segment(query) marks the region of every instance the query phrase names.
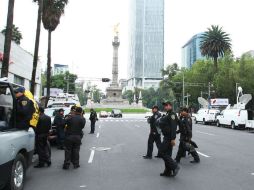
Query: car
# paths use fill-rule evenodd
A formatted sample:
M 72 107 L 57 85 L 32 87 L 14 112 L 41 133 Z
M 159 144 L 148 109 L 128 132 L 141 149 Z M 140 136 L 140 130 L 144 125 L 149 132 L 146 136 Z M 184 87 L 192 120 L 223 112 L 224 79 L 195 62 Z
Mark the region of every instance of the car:
M 241 109 L 230 108 L 222 111 L 216 118 L 216 124 L 219 128 L 221 125 L 229 127 L 233 129 L 240 128 L 245 128 L 245 127 L 249 128 L 253 128 L 254 124 L 253 115 L 253 111 L 249 110 Z
M 194 119 L 196 123 L 201 122 L 204 124 L 212 123 L 216 123 L 216 117 L 220 112 L 220 110 L 214 109 L 210 109 L 202 108 L 196 113 L 198 114 L 193 114 L 194 118 Z
M 34 152 L 35 136 L 34 130 L 31 128 L 28 130 L 21 130 L 17 128 L 15 120 L 16 106 L 16 100 L 14 95 L 13 88 L 15 85 L 10 83 L 5 80 L 0 80 L 0 156 L 0 189 L 6 188 L 13 190 L 22 190 L 24 187 L 26 176 L 26 172 L 30 165 L 31 165 Z
M 102 118 L 107 118 L 108 117 L 108 113 L 106 111 L 102 111 L 99 113 L 99 117 Z
M 121 118 L 122 118 L 122 114 L 121 110 L 117 109 L 113 109 L 110 116 L 116 118 L 116 117 Z

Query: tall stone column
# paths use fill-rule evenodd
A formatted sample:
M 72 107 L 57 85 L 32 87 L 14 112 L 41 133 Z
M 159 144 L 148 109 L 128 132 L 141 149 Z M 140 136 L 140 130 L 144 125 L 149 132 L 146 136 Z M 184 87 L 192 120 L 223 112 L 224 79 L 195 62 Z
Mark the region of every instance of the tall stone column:
M 119 39 L 117 35 L 113 37 L 115 38 L 114 39 L 112 43 L 113 47 L 113 59 L 112 74 L 112 81 L 111 86 L 119 87 L 118 86 L 118 49 L 120 45 Z

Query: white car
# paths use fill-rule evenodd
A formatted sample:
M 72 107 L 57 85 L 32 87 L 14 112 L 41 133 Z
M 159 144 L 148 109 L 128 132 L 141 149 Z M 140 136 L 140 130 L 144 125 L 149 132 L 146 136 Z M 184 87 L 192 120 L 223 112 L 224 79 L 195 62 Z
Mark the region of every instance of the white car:
M 242 109 L 236 109 L 232 108 L 234 109 L 226 109 L 221 112 L 222 113 L 218 115 L 216 119 L 216 124 L 218 127 L 222 125 L 226 126 L 230 126 L 233 129 L 239 128 L 243 128 L 247 127 L 250 128 L 254 128 L 253 111 Z
M 201 122 L 204 124 L 213 123 L 217 122 L 216 121 L 216 117 L 220 112 L 220 110 L 214 109 L 208 109 L 202 108 L 197 112 L 198 113 L 193 115 L 196 123 Z

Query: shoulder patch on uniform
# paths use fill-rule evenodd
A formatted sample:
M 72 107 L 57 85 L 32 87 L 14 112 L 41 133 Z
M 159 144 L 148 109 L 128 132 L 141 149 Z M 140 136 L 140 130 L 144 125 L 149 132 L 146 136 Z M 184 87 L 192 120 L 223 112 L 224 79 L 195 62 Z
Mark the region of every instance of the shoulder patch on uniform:
M 20 102 L 22 103 L 21 104 L 24 106 L 26 106 L 28 102 L 25 100 Z
M 175 120 L 176 118 L 174 114 L 172 114 L 171 117 L 172 120 Z

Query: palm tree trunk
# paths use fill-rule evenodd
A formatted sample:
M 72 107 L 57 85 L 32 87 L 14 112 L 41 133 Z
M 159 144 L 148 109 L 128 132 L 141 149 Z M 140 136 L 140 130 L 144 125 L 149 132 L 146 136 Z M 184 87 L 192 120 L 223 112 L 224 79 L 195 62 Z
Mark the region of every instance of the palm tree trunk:
M 51 32 L 52 31 L 48 30 L 48 47 L 47 62 L 47 85 L 46 83 L 47 87 L 47 94 L 46 103 L 45 107 L 46 107 L 50 97 L 50 86 L 51 80 L 50 82 L 51 74 Z
M 41 23 L 42 16 L 42 12 L 43 0 L 39 0 L 38 3 L 38 8 L 37 23 L 36 36 L 35 45 L 33 61 L 33 66 L 31 82 L 31 89 L 30 89 L 33 95 L 34 93 L 35 95 L 35 89 L 36 81 L 35 83 L 36 77 L 37 66 L 38 58 L 39 45 L 40 39 Z
M 11 45 L 12 35 L 13 18 L 14 8 L 15 0 L 9 0 L 8 11 L 7 19 L 6 30 L 4 46 L 4 55 L 2 65 L 1 73 L 1 77 L 8 77 L 9 68 L 10 56 Z
M 215 73 L 217 73 L 218 69 L 218 57 L 214 57 L 214 65 Z

